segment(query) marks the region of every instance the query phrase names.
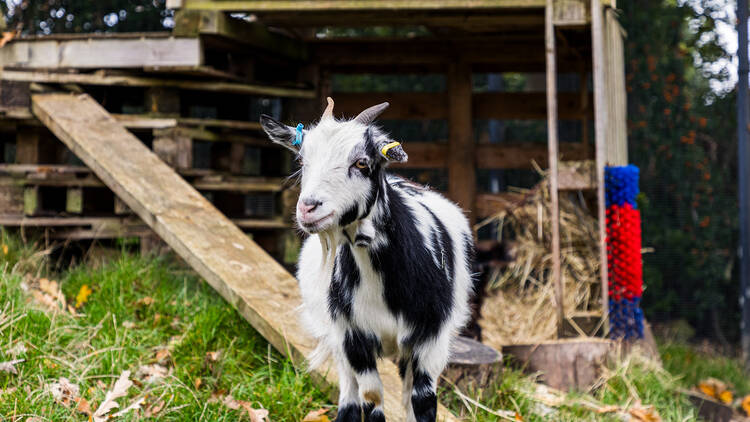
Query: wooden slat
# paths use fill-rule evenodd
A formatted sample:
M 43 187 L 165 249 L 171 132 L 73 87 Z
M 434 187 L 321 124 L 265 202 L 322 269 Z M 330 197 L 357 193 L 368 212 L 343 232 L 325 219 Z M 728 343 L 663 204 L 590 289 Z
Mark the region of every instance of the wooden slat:
M 606 162 L 610 165 L 617 165 L 622 166 L 628 164 L 627 138 L 627 115 L 625 71 L 623 38 L 624 32 L 619 22 L 615 11 L 608 9 L 604 13 L 605 17 L 604 21 L 605 63 L 605 81 L 608 112 L 607 113 L 608 118 L 606 140 L 607 144 L 606 151 Z
M 6 70 L 0 73 L 0 80 L 19 81 L 43 83 L 112 86 L 153 87 L 172 87 L 181 89 L 214 92 L 220 92 L 249 95 L 270 96 L 298 98 L 314 98 L 314 91 L 306 89 L 277 87 L 237 83 L 210 81 L 173 80 L 138 76 L 104 75 L 100 73 L 84 74 L 50 73 L 38 71 L 14 71 Z
M 387 11 L 395 9 L 404 10 L 449 10 L 453 9 L 464 10 L 488 10 L 510 8 L 537 8 L 544 7 L 544 0 L 390 0 L 238 0 L 168 0 L 168 7 L 202 10 L 243 11 L 258 13 L 263 12 L 290 12 L 301 13 L 324 10 L 333 13 L 344 11 Z
M 604 29 L 602 5 L 601 0 L 591 0 L 591 8 L 592 22 L 591 26 L 593 69 L 593 79 L 595 120 L 595 147 L 597 183 L 597 202 L 599 233 L 601 296 L 603 315 L 608 315 L 609 294 L 608 285 L 606 230 L 606 210 L 604 184 L 604 169 L 607 157 L 607 145 L 606 138 L 608 131 L 608 105 L 606 95 L 606 62 L 604 42 Z M 603 317 L 603 333 L 608 333 L 608 318 Z
M 297 310 L 301 302 L 296 279 L 211 205 L 208 201 L 167 166 L 87 95 L 48 94 L 32 96 L 33 113 L 80 158 L 164 240 L 240 313 L 260 333 L 279 351 L 298 364 L 312 351 L 314 344 L 299 324 Z M 389 361 L 382 361 L 381 372 L 385 388 L 385 411 L 389 420 L 403 421 L 400 393 L 401 389 L 396 367 Z M 314 372 L 318 379 L 334 386 L 337 380 L 335 368 Z M 457 420 L 441 405 L 438 418 L 449 420 Z
M 408 155 L 408 162 L 401 164 L 391 164 L 391 168 L 421 168 L 430 169 L 443 168 L 447 167 L 448 163 L 447 157 L 448 153 L 448 148 L 447 144 L 442 144 L 422 142 L 404 142 L 403 147 Z
M 175 14 L 175 27 L 173 32 L 177 36 L 194 37 L 200 35 L 211 35 L 226 38 L 239 43 L 271 52 L 276 55 L 299 61 L 307 60 L 309 54 L 306 46 L 302 41 L 277 33 L 269 31 L 264 23 L 256 22 L 248 22 L 241 19 L 231 17 L 223 12 L 206 10 L 202 11 L 192 10 L 181 10 Z
M 19 67 L 33 69 L 53 69 L 64 68 L 87 69 L 116 68 L 141 68 L 147 66 L 199 66 L 203 64 L 203 51 L 199 38 L 156 38 L 144 37 L 132 39 L 108 38 L 71 39 L 65 40 L 37 39 L 33 40 L 21 39 L 13 41 L 0 50 L 0 67 Z
M 560 237 L 558 174 L 559 157 L 558 152 L 558 114 L 557 93 L 556 42 L 554 22 L 554 0 L 547 0 L 545 12 L 546 76 L 547 118 L 548 151 L 549 169 L 548 176 L 550 196 L 549 210 L 551 225 L 551 243 L 550 248 L 552 263 L 552 279 L 555 290 L 555 305 L 557 317 L 557 329 L 558 337 L 562 337 L 564 328 L 565 314 L 563 298 L 564 294 L 561 270 Z
M 444 119 L 448 117 L 448 96 L 444 93 L 418 92 L 368 92 L 364 93 L 334 93 L 337 115 L 353 116 L 363 109 L 370 105 L 388 101 L 392 105 L 378 118 L 383 119 Z M 544 92 L 492 92 L 490 93 L 474 93 L 472 97 L 472 110 L 474 119 L 546 119 L 546 98 Z M 593 114 L 591 110 L 582 110 L 580 94 L 576 93 L 561 93 L 558 97 L 561 119 L 579 119 Z

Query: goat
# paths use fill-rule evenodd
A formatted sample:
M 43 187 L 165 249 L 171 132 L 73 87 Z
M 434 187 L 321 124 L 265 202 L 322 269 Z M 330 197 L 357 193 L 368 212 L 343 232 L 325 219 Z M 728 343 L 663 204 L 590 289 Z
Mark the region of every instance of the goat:
M 319 343 L 309 366 L 314 367 L 332 354 L 338 368 L 340 395 L 337 422 L 385 421 L 383 406 L 383 386 L 376 368 L 377 357 L 396 356 L 403 384 L 403 403 L 409 421 L 435 422 L 437 410 L 436 383 L 449 358 L 451 340 L 466 323 L 470 312 L 468 301 L 473 286 L 471 270 L 473 239 L 468 222 L 460 208 L 436 192 L 389 174 L 385 170 L 389 163 L 407 161 L 407 153 L 372 121 L 389 105 L 384 103 L 368 108 L 352 120 L 338 120 L 333 117 L 333 101 L 328 97 L 328 106 L 317 125 L 306 130 L 287 126 L 266 115 L 261 116 L 262 127 L 272 141 L 293 151 L 301 164 L 301 190 L 296 210 L 296 219 L 300 228 L 310 235 L 304 242 L 300 255 L 297 275 L 303 301 L 301 320 Z

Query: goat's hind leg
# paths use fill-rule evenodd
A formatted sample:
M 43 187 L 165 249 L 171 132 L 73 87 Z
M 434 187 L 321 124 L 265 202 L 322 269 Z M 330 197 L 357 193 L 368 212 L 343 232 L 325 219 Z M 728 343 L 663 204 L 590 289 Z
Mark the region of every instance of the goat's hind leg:
M 346 359 L 338 358 L 339 385 L 340 392 L 338 406 L 338 413 L 334 422 L 361 422 L 361 409 L 358 391 L 358 385 L 354 371 L 351 367 Z
M 411 404 L 415 422 L 435 422 L 437 417 L 437 400 L 436 391 L 438 378 L 448 362 L 450 350 L 450 336 L 447 329 L 435 339 L 424 343 L 414 348 L 414 352 L 411 363 L 412 381 Z

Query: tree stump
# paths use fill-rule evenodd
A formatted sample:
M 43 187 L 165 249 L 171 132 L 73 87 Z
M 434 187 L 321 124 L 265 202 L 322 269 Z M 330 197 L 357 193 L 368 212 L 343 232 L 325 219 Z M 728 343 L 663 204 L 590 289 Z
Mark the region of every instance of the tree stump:
M 580 338 L 555 340 L 531 345 L 511 345 L 503 347 L 503 353 L 512 357 L 513 364 L 530 373 L 541 373 L 539 380 L 545 384 L 557 389 L 566 390 L 585 390 L 592 386 L 597 380 L 601 374 L 601 368 L 606 362 L 610 352 L 614 350 L 614 343 L 608 340 L 593 338 Z
M 452 346 L 451 355 L 447 366 L 442 375 L 446 379 L 458 387 L 461 391 L 470 392 L 484 390 L 492 384 L 501 375 L 503 365 L 502 354 L 493 348 L 466 337 L 457 337 Z

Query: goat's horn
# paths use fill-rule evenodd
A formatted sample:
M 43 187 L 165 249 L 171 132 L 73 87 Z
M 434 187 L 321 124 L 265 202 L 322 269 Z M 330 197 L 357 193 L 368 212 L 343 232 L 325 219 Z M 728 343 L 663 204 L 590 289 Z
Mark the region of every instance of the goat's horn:
M 374 121 L 389 105 L 388 101 L 380 104 L 370 107 L 360 113 L 354 120 L 365 125 L 367 125 Z
M 334 102 L 332 98 L 331 97 L 327 97 L 327 104 L 328 104 L 321 117 L 321 121 L 323 119 L 329 118 L 333 118 L 333 114 Z

